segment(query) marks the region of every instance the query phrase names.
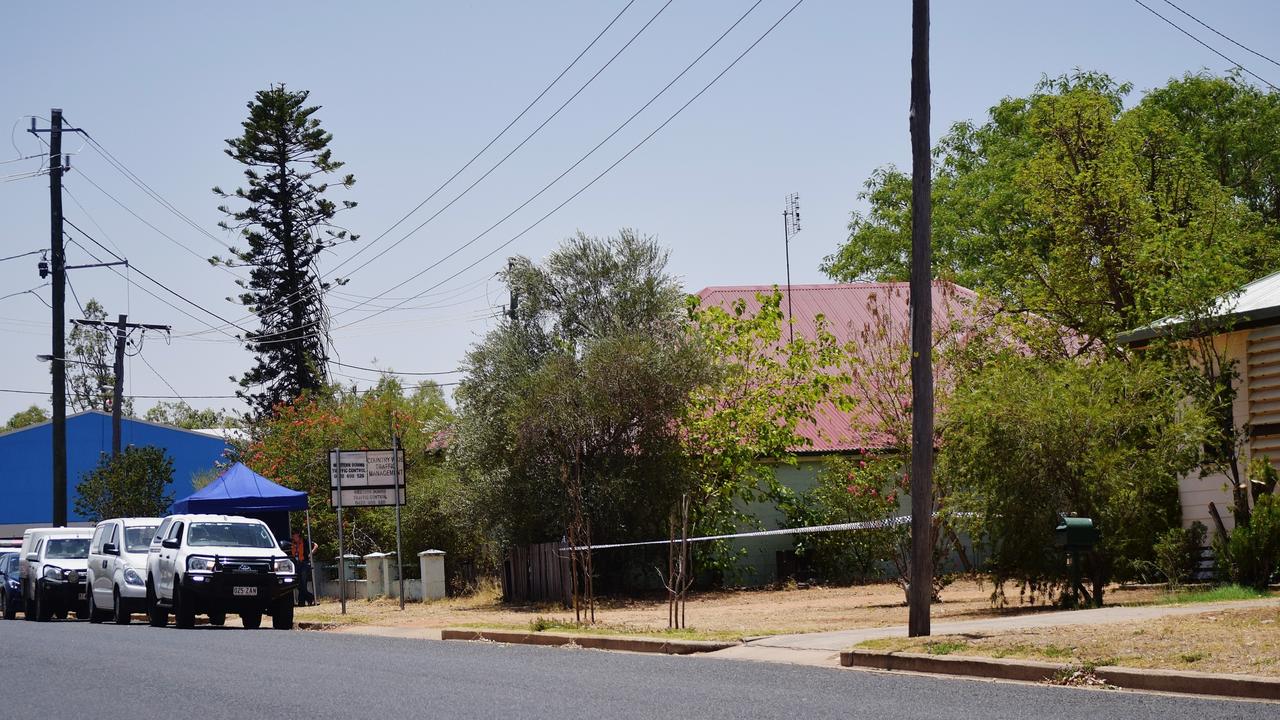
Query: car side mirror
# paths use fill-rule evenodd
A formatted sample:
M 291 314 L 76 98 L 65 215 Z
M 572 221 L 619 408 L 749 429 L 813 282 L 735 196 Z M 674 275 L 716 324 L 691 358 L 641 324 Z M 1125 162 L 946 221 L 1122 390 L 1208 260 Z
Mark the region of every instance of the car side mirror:
M 280 548 L 283 552 L 287 554 L 291 554 L 292 548 L 292 543 L 289 541 L 280 541 L 278 544 Z
M 163 548 L 175 549 L 179 548 L 180 544 L 179 540 L 175 539 L 165 539 L 162 543 Z
M 120 554 L 118 546 L 114 543 L 105 543 L 101 549 L 101 553 L 109 555 L 118 555 Z
M 31 552 L 26 555 L 26 561 L 31 562 L 38 562 L 38 557 L 37 553 Z

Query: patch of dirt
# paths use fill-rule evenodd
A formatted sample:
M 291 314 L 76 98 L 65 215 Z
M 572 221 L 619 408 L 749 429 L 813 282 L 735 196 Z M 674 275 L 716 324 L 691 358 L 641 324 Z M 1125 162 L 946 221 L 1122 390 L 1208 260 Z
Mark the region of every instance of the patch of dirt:
M 742 637 L 900 625 L 907 623 L 908 613 L 902 591 L 892 583 L 846 587 L 810 587 L 802 589 L 737 590 L 700 593 L 690 596 L 686 617 L 689 628 L 719 637 Z M 402 613 L 396 600 L 348 601 L 348 615 L 340 615 L 338 602 L 326 602 L 314 607 L 297 609 L 296 616 L 299 621 L 354 623 L 431 628 L 476 626 L 528 628 L 530 622 L 540 617 L 564 623 L 574 622 L 574 613 L 556 604 L 517 606 L 501 604 L 499 589 L 491 586 L 470 597 L 408 604 Z M 943 602 L 932 607 L 934 621 L 998 616 L 1054 609 L 1043 605 L 993 608 L 991 604 L 991 584 L 969 579 L 956 581 L 942 591 Z M 667 607 L 665 599 L 604 599 L 597 601 L 596 621 L 625 632 L 661 632 L 667 628 Z M 1108 599 L 1114 602 L 1151 602 L 1160 593 L 1156 590 L 1115 591 Z

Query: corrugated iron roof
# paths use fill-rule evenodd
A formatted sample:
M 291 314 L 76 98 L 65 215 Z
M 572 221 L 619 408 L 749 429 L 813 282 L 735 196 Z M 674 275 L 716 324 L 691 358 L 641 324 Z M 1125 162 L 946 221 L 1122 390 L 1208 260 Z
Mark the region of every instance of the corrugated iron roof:
M 852 283 L 791 285 L 790 294 L 785 286 L 778 288 L 782 295 L 781 311 L 786 314 L 790 303 L 790 312 L 794 317 L 796 334 L 809 339 L 817 336 L 816 316 L 824 316 L 829 331 L 842 343 L 859 339 L 862 333 L 876 322 L 872 310 L 877 307 L 883 312 L 887 311 L 896 330 L 909 325 L 909 283 Z M 808 446 L 793 448 L 793 452 L 812 453 L 853 452 L 888 448 L 893 445 L 888 436 L 872 430 L 878 424 L 869 407 L 847 413 L 827 402 L 818 410 L 816 423 L 805 423 L 797 430 L 813 444 Z M 747 313 L 757 313 L 761 306 L 756 294 L 771 294 L 774 285 L 710 286 L 697 294 L 704 305 L 717 305 L 728 308 L 739 299 L 744 300 Z M 951 321 L 961 307 L 976 299 L 976 293 L 963 287 L 938 281 L 934 283 L 935 288 L 946 288 L 945 294 L 935 289 L 933 312 L 935 329 Z
M 1275 324 L 1280 323 L 1280 271 L 1250 282 L 1235 292 L 1225 294 L 1217 299 L 1211 316 L 1213 320 L 1233 321 L 1236 328 Z M 1121 334 L 1118 338 L 1119 342 L 1127 344 L 1141 343 L 1163 335 L 1185 324 L 1188 320 L 1181 316 L 1170 316 L 1156 321 L 1146 326 Z

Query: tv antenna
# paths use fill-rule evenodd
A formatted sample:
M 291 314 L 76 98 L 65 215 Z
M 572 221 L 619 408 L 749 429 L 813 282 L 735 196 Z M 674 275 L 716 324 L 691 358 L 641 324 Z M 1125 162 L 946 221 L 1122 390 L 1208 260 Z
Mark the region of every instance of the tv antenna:
M 799 199 L 798 193 L 791 193 L 785 197 L 783 214 L 784 220 L 784 244 L 786 259 L 787 313 L 790 336 L 790 341 L 794 342 L 794 324 L 792 312 L 792 294 L 789 255 L 789 240 L 799 233 L 801 229 Z

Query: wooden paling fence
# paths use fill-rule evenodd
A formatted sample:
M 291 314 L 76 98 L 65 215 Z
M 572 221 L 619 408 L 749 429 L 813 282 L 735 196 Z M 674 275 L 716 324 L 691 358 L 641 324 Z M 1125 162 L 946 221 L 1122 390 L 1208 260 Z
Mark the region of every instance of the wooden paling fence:
M 567 605 L 572 603 L 572 586 L 570 553 L 560 541 L 510 547 L 505 558 L 502 579 L 503 601 L 508 602 L 526 602 L 557 601 Z

